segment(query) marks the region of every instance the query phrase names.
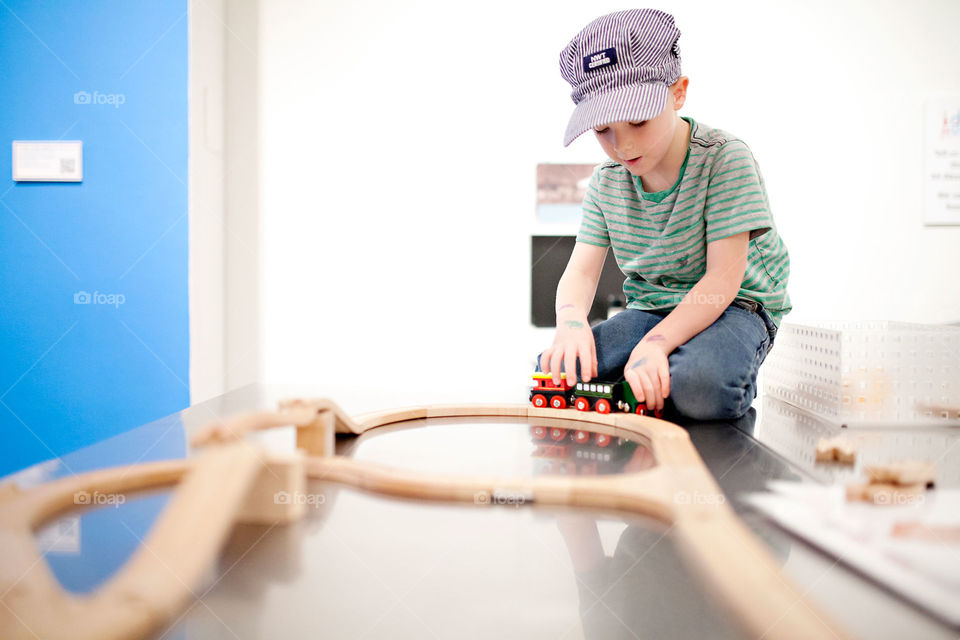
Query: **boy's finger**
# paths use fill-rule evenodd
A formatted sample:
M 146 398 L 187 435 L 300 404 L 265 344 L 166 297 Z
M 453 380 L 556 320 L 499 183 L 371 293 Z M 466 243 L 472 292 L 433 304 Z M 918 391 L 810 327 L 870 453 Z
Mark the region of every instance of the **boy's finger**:
M 670 391 L 670 382 L 669 364 L 665 363 L 659 370 L 659 375 L 663 398 L 669 397 Z
M 568 385 L 572 385 L 576 384 L 577 375 L 576 374 L 576 363 L 577 353 L 576 349 L 570 349 L 565 353 L 564 363 L 566 375 L 566 380 Z
M 624 376 L 630 387 L 639 405 L 644 403 L 644 396 L 642 388 L 639 382 L 639 379 L 635 371 L 627 369 Z
M 642 387 L 643 387 L 648 409 L 653 410 L 656 408 L 659 401 L 659 395 L 657 385 L 654 385 L 646 371 L 641 369 L 637 371 Z
M 561 364 L 563 356 L 563 352 L 561 349 L 557 349 L 551 354 L 550 365 L 550 369 L 553 381 L 555 386 L 560 384 Z
M 599 377 L 598 370 L 598 358 L 597 358 L 595 341 L 591 333 L 590 342 L 590 347 L 591 355 L 590 360 L 592 369 L 592 373 L 593 377 Z
M 552 353 L 552 348 L 548 348 L 543 351 L 540 355 L 538 359 L 539 366 L 541 372 L 546 373 L 550 373 L 550 365 L 549 361 Z
M 594 366 L 592 362 L 590 350 L 588 345 L 581 345 L 578 351 L 581 368 L 581 377 L 584 382 L 589 382 L 593 376 L 593 372 Z

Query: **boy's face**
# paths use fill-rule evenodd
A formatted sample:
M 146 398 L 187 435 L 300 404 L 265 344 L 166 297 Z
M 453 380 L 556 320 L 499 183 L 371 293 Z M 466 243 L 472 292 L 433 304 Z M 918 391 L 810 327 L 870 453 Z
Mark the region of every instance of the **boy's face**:
M 626 121 L 607 124 L 596 127 L 594 132 L 603 149 L 612 160 L 621 164 L 634 176 L 643 176 L 653 171 L 659 166 L 675 138 L 678 125 L 683 123 L 676 113 L 684 102 L 688 79 L 683 77 L 670 87 L 667 102 L 662 112 L 654 118 L 646 121 Z

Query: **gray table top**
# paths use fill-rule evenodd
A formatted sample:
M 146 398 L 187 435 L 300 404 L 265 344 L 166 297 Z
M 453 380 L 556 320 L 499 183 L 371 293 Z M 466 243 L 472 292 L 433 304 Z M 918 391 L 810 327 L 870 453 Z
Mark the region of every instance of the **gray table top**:
M 633 638 L 742 637 L 684 565 L 665 525 L 639 517 L 519 504 L 488 508 L 390 499 L 311 480 L 306 495 L 307 517 L 289 527 L 237 525 L 206 583 L 193 593 L 192 604 L 161 635 L 166 638 L 322 637 L 327 638 Z M 785 574 L 854 636 L 876 638 L 956 638 L 959 632 L 771 523 L 740 500 L 744 493 L 764 490 L 767 480 L 779 479 L 815 482 L 841 482 L 851 471 L 812 464 L 818 426 L 797 418 L 786 406 L 768 398 L 738 421 L 684 423 L 696 448 L 741 518 L 782 565 Z M 337 453 L 418 471 L 515 475 L 538 473 L 618 473 L 653 463 L 642 444 L 615 441 L 609 448 L 546 454 L 530 431 L 534 423 L 512 418 L 454 418 L 403 423 L 355 437 L 338 437 Z M 115 504 L 62 517 L 37 536 L 55 576 L 72 592 L 91 591 L 128 559 L 162 509 L 170 492 L 156 491 Z M 29 484 L 101 467 L 187 456 L 189 433 L 214 418 L 274 406 L 278 399 L 317 390 L 250 385 L 16 475 L 18 482 Z M 950 431 L 885 431 L 875 447 L 936 448 L 950 447 L 959 437 Z M 344 389 L 342 405 L 351 413 L 419 402 L 380 396 L 378 405 Z M 292 447 L 292 428 L 261 437 L 266 447 Z M 953 457 L 939 486 L 957 486 Z

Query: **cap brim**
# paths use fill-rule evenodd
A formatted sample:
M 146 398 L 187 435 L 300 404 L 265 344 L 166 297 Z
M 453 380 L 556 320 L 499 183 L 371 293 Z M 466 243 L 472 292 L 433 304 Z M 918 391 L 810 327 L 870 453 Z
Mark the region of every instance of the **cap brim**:
M 587 130 L 612 122 L 648 120 L 660 114 L 666 104 L 668 96 L 668 88 L 666 84 L 659 82 L 630 85 L 614 90 L 604 92 L 583 100 L 577 104 L 566 129 L 563 143 L 565 147 Z

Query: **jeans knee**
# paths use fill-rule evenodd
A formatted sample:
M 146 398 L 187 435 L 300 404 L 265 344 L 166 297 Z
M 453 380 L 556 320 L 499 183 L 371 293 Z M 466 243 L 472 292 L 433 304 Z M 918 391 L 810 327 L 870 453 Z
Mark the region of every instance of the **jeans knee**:
M 747 388 L 703 367 L 677 367 L 670 370 L 670 399 L 678 412 L 687 417 L 699 420 L 736 419 L 740 417 L 748 411 L 753 399 L 748 392 Z

